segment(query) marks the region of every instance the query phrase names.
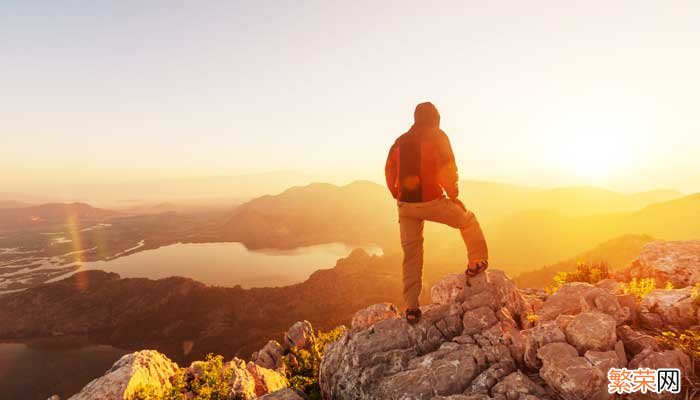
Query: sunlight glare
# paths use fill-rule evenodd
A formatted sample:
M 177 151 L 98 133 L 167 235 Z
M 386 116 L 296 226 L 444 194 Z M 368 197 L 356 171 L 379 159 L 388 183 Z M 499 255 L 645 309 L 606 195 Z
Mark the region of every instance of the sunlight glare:
M 609 176 L 621 174 L 633 161 L 633 155 L 634 137 L 639 131 L 638 123 L 618 114 L 600 113 L 581 113 L 566 115 L 566 119 L 562 118 L 549 133 L 550 137 L 548 153 L 552 166 L 561 169 L 565 172 L 590 181 L 598 181 Z

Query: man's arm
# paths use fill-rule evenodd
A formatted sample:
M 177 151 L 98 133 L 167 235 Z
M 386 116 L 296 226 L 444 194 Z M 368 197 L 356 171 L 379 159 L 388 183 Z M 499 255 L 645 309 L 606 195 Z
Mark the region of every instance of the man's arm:
M 398 148 L 395 143 L 390 149 L 386 162 L 385 167 L 385 177 L 387 186 L 391 193 L 394 198 L 398 198 L 399 193 L 398 182 Z
M 455 159 L 449 139 L 445 133 L 442 130 L 438 131 L 437 151 L 440 158 L 439 162 L 438 179 L 439 183 L 445 191 L 448 197 L 456 200 L 459 194 L 458 181 L 458 174 Z

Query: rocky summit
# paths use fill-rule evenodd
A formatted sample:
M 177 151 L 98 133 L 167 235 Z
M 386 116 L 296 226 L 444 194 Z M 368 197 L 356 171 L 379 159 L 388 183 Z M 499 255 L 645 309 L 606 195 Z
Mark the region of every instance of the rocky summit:
M 635 305 L 607 281 L 598 286 L 584 283 L 568 283 L 550 297 L 520 291 L 502 271 L 493 270 L 468 280 L 463 274 L 448 275 L 431 289 L 432 304 L 422 307 L 423 316 L 419 323 L 411 325 L 398 315 L 392 305 L 375 305 L 359 312 L 353 320 L 353 325 L 337 342 L 327 345 L 320 373 L 320 385 L 325 399 L 525 400 L 602 400 L 615 398 L 608 390 L 608 369 L 615 367 L 679 368 L 684 376 L 691 372 L 689 357 L 678 350 L 662 350 L 654 338 L 630 326 L 635 324 Z M 677 393 L 647 394 L 636 399 L 674 399 Z

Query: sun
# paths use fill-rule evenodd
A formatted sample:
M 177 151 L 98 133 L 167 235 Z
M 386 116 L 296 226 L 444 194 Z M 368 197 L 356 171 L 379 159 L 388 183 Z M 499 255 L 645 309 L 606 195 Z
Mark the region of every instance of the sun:
M 630 164 L 632 160 L 632 150 L 635 145 L 634 134 L 634 123 L 613 115 L 599 114 L 597 115 L 577 115 L 560 122 L 551 134 L 547 151 L 553 167 L 561 170 L 565 173 L 589 181 L 596 182 L 613 175 L 620 175 Z
M 588 133 L 584 135 L 570 138 L 566 143 L 561 146 L 561 158 L 560 163 L 568 172 L 583 178 L 594 179 L 604 178 L 609 175 L 617 173 L 624 166 L 627 156 L 625 148 L 620 142 L 619 138 L 612 134 L 602 134 Z

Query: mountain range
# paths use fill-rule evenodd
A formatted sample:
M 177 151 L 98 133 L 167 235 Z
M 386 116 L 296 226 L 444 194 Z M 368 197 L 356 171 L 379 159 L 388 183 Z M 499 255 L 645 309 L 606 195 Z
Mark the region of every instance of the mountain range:
M 625 234 L 646 234 L 661 239 L 684 239 L 700 237 L 700 194 L 685 196 L 675 191 L 662 190 L 633 194 L 625 194 L 594 188 L 541 189 L 487 182 L 463 181 L 461 185 L 461 197 L 469 208 L 476 213 L 486 234 L 493 263 L 509 273 L 516 274 L 555 263 L 591 248 L 603 242 Z M 381 245 L 386 252 L 400 252 L 395 204 L 385 188 L 371 182 L 363 181 L 344 186 L 317 184 L 292 188 L 278 195 L 261 197 L 243 204 L 235 209 L 222 228 L 221 237 L 225 240 L 239 241 L 251 248 L 277 247 L 284 248 L 338 241 L 353 243 L 371 242 Z M 441 257 L 441 265 L 463 264 L 465 260 L 461 238 L 451 229 L 429 223 L 426 227 L 426 260 L 429 265 L 433 257 Z

